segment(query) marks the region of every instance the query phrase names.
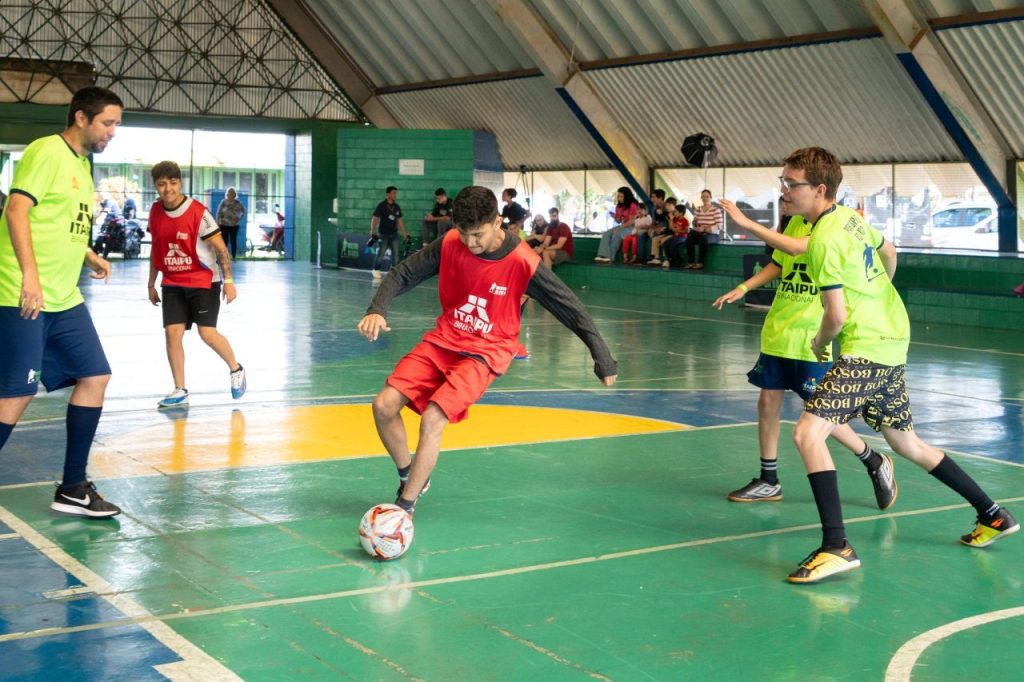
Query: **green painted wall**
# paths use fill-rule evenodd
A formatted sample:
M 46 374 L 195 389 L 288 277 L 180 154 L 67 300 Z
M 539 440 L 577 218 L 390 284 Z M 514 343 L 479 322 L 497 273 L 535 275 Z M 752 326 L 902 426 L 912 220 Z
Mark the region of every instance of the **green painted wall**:
M 337 131 L 337 166 L 338 220 L 342 231 L 365 231 L 368 235 L 373 209 L 384 199 L 386 186 L 393 185 L 399 189 L 398 202 L 402 207 L 407 230 L 414 238 L 420 235 L 423 215 L 432 209 L 436 187 L 444 187 L 453 198 L 462 187 L 473 184 L 474 140 L 472 130 L 423 130 L 352 128 Z M 423 159 L 424 175 L 399 175 L 399 159 Z M 336 239 L 332 239 L 332 252 L 336 259 Z M 325 238 L 324 263 L 328 261 Z

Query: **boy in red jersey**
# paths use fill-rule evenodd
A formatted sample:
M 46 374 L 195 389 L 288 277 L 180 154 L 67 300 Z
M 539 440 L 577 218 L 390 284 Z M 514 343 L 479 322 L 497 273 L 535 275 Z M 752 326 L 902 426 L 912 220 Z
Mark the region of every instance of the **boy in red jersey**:
M 246 390 L 245 370 L 236 360 L 229 341 L 216 330 L 221 294 L 227 303 L 233 302 L 237 294 L 232 277 L 231 260 L 217 223 L 207 209 L 199 202 L 181 193 L 181 170 L 175 162 L 164 161 L 154 165 L 150 172 L 161 201 L 152 204 L 148 224 L 152 237 L 151 264 L 148 285 L 148 296 L 153 305 L 159 305 L 162 299 L 155 286 L 158 271 L 162 273 L 163 313 L 167 354 L 176 389 L 157 404 L 162 408 L 188 405 L 189 393 L 185 385 L 183 336 L 193 323 L 198 325 L 201 339 L 225 361 L 230 371 L 231 393 L 234 399 L 240 399 Z
M 369 341 L 375 341 L 381 331 L 389 331 L 385 314 L 392 299 L 430 277 L 439 276 L 438 291 L 442 309 L 436 325 L 398 364 L 373 402 L 373 414 L 378 433 L 398 469 L 400 481 L 396 503 L 411 514 L 419 495 L 426 491 L 439 454 L 441 435 L 447 424 L 461 421 L 491 383 L 509 368 L 516 351 L 520 326 L 520 301 L 524 292 L 539 302 L 586 344 L 595 362 L 595 373 L 605 386 L 611 386 L 617 378 L 617 364 L 580 301 L 549 268 L 538 267 L 541 258 L 512 232 L 502 230 L 495 195 L 485 187 L 465 187 L 454 200 L 453 220 L 456 228 L 393 268 L 376 293 L 358 329 Z M 410 455 L 401 410 L 406 404 L 422 416 L 416 455 Z

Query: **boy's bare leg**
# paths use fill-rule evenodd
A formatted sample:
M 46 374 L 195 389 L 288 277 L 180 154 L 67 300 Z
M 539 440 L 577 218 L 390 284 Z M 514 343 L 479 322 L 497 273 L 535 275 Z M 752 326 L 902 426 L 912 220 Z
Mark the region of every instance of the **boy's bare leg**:
M 409 453 L 408 441 L 404 424 L 401 414 L 402 408 L 408 403 L 408 399 L 400 392 L 390 385 L 386 385 L 375 398 L 372 405 L 373 416 L 379 437 L 399 470 L 411 465 L 412 459 Z

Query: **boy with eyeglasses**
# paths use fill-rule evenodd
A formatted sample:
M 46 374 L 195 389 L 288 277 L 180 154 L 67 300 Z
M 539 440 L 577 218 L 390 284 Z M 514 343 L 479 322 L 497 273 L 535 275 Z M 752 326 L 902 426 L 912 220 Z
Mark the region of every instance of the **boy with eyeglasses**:
M 822 321 L 810 344 L 813 354 L 823 362 L 834 339 L 840 340 L 840 357 L 822 379 L 794 428 L 794 440 L 805 464 L 822 525 L 822 545 L 803 560 L 787 579 L 794 583 L 814 583 L 833 575 L 860 567 L 860 560 L 846 538 L 835 469 L 825 440 L 839 426 L 859 415 L 885 438 L 892 450 L 917 464 L 972 505 L 978 514 L 974 529 L 959 540 L 971 548 L 983 548 L 1020 530 L 1020 524 L 946 454 L 921 440 L 914 430 L 904 376 L 910 335 L 909 317 L 892 282 L 898 260 L 894 246 L 852 209 L 837 204 L 835 198 L 843 175 L 836 157 L 823 148 L 811 147 L 798 150 L 786 158 L 780 182 L 787 214 L 800 216 L 812 226 L 808 239 L 798 239 L 740 224 L 778 248 L 806 249 L 809 275 L 819 289 L 824 310 Z M 730 215 L 740 213 L 733 205 Z
M 806 254 L 775 249 L 769 264 L 730 291 L 717 298 L 712 305 L 718 309 L 742 299 L 748 292 L 778 279 L 779 285 L 762 328 L 760 353 L 754 366 L 747 375 L 750 383 L 761 389 L 758 401 L 758 435 L 760 454 L 760 473 L 746 485 L 729 493 L 726 498 L 735 502 L 781 501 L 783 496 L 778 477 L 778 441 L 780 433 L 780 414 L 786 390 L 791 390 L 805 401 L 811 398 L 819 383 L 831 366 L 831 362 L 819 362 L 808 345 L 819 328 L 822 316 L 818 290 L 807 273 Z M 864 464 L 872 484 L 877 505 L 882 510 L 892 507 L 898 493 L 892 458 L 874 451 L 853 430 L 849 424 L 840 424 L 830 435 Z M 792 216 L 783 234 L 796 239 L 807 237 L 812 227 L 799 216 Z M 748 223 L 761 227 L 744 216 L 731 201 L 722 199 L 720 203 L 742 225 Z

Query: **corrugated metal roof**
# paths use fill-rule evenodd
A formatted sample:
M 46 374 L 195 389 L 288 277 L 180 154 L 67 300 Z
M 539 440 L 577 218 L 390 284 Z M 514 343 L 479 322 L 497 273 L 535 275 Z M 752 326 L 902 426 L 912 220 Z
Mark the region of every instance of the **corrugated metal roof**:
M 550 82 L 544 77 L 532 77 L 381 95 L 383 103 L 405 127 L 425 129 L 454 128 L 482 130 L 494 133 L 497 137 L 504 167 L 512 170 L 524 164 L 531 169 L 608 168 L 610 163 L 590 136 L 557 95 Z
M 871 19 L 856 2 L 822 2 L 818 0 L 724 0 L 716 1 L 666 0 L 531 0 L 532 4 L 575 60 L 585 62 L 774 39 L 874 26 Z
M 305 0 L 309 7 L 377 87 L 383 87 L 532 68 L 537 66 L 521 48 L 484 0 L 382 0 L 377 2 L 324 0 Z
M 614 110 L 654 167 L 683 165 L 679 147 L 684 136 L 703 131 L 716 139 L 719 149 L 718 166 L 773 165 L 795 148 L 812 145 L 826 146 L 846 163 L 861 163 L 963 160 L 960 154 L 903 69 L 881 39 L 865 39 L 591 71 L 587 72 L 604 100 L 630 103 Z M 816 74 L 827 74 L 831 77 L 822 80 Z
M 1024 22 L 1016 21 L 937 31 L 937 35 L 978 97 L 980 104 L 987 109 L 1016 158 L 1024 158 Z
M 1024 6 L 1021 0 L 918 0 L 928 19 L 935 19 L 968 15 L 986 12 L 1018 8 Z

